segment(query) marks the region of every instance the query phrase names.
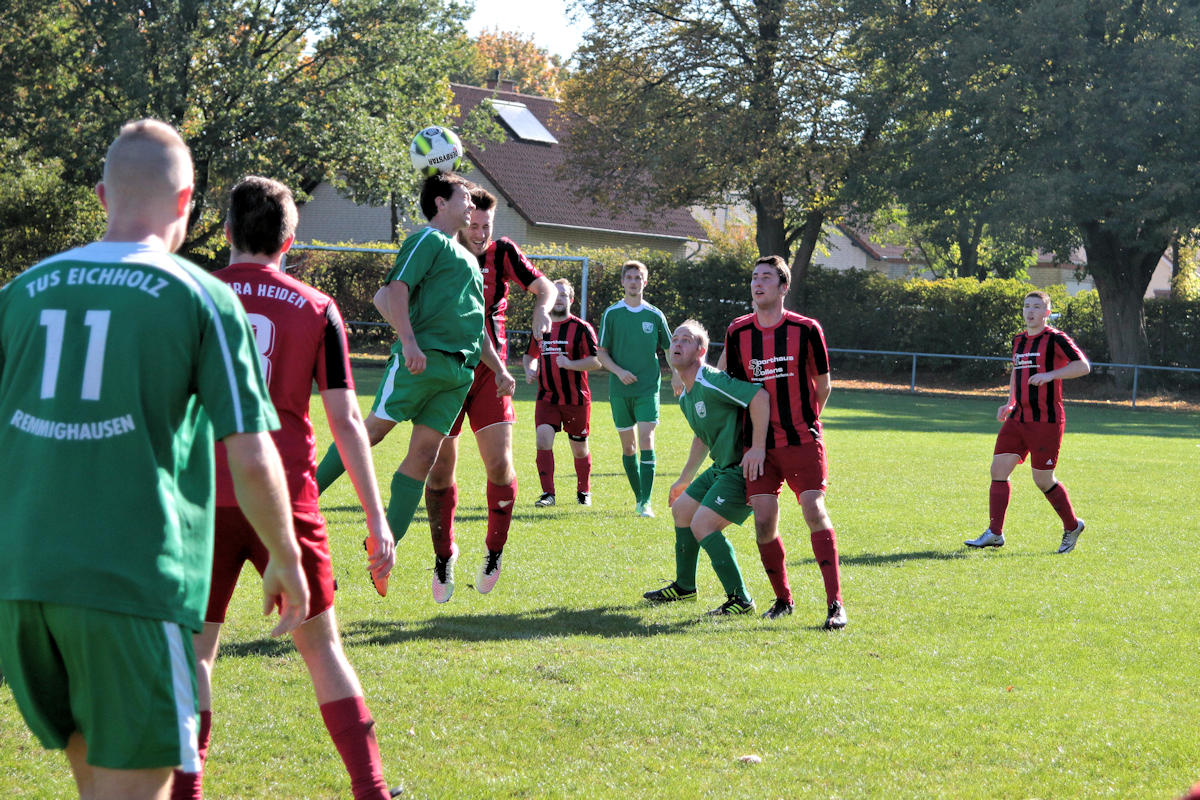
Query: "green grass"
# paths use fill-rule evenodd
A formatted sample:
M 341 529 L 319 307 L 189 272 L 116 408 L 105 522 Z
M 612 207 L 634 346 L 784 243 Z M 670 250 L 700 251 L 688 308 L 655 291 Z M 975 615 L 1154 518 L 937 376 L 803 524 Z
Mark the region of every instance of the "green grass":
M 470 588 L 483 546 L 483 474 L 469 433 L 461 446 L 458 590 L 449 605 L 435 606 L 430 595 L 431 546 L 421 515 L 401 545 L 388 599 L 376 598 L 365 577 L 361 517 L 345 478 L 326 494 L 345 642 L 374 712 L 388 777 L 417 798 L 1094 798 L 1171 798 L 1200 777 L 1200 669 L 1196 642 L 1197 416 L 1096 406 L 1071 407 L 1060 474 L 1088 528 L 1074 554 L 1056 556 L 1060 524 L 1023 467 L 1016 473 L 1003 550 L 967 553 L 961 542 L 986 527 L 988 469 L 999 401 L 836 391 L 826 414 L 832 485 L 827 502 L 839 535 L 849 628 L 823 633 L 824 595 L 797 505 L 784 501 L 783 526 L 797 614 L 771 624 L 757 618 L 701 619 L 724 598 L 702 554 L 699 603 L 648 608 L 639 596 L 673 576 L 672 530 L 664 498 L 686 455 L 689 439 L 682 416 L 666 400 L 658 440 L 657 520 L 635 518 L 606 404 L 598 402 L 593 421 L 594 507 L 574 506 L 572 461 L 562 436 L 557 443 L 560 506 L 537 510 L 531 396 L 522 385 L 515 439 L 521 490 L 500 584 L 486 597 Z M 206 785 L 211 797 L 345 797 L 348 782 L 318 717 L 303 664 L 288 643 L 266 639 L 255 579 L 245 578 L 233 604 L 217 668 L 213 747 Z M 43 753 L 24 729 L 7 688 L 0 691 L 0 796 L 67 796 L 73 790 L 61 755 Z M 749 585 L 762 610 L 772 599 L 749 526 L 729 530 Z M 375 451 L 379 473 L 387 476 L 403 456 L 408 430 L 402 427 Z M 361 374 L 364 403 L 375 384 L 371 373 Z

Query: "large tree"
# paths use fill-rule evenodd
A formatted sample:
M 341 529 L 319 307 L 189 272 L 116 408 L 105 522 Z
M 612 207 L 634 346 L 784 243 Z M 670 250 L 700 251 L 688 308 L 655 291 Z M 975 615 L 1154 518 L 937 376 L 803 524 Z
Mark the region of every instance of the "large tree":
M 931 146 L 934 137 L 952 134 L 959 143 L 936 159 L 922 159 L 926 184 L 960 185 L 963 175 L 988 174 L 980 186 L 991 213 L 1023 227 L 1062 255 L 1081 245 L 1100 297 L 1110 355 L 1117 362 L 1145 363 L 1148 353 L 1142 300 L 1153 272 L 1176 232 L 1194 230 L 1200 220 L 1200 168 L 1195 133 L 1200 127 L 1200 9 L 1193 3 L 1127 0 L 864 0 L 862 53 L 878 62 L 894 63 L 899 54 L 909 90 L 898 103 L 876 103 L 890 115 L 884 138 L 903 133 L 917 149 Z
M 474 67 L 467 79 L 474 83 L 479 83 L 495 74 L 501 79 L 513 81 L 518 92 L 558 99 L 568 72 L 559 57 L 538 46 L 533 39 L 516 32 L 489 29 L 481 32 L 473 42 L 476 57 Z
M 67 182 L 88 186 L 97 180 L 105 147 L 123 121 L 144 116 L 157 116 L 178 126 L 191 147 L 196 166 L 196 205 L 186 250 L 203 249 L 219 230 L 225 193 L 233 181 L 247 173 L 266 174 L 298 187 L 331 178 L 360 200 L 379 202 L 416 185 L 406 151 L 413 132 L 428 124 L 454 118 L 446 77 L 460 62 L 464 7 L 440 0 L 54 0 L 42 3 L 6 3 L 0 10 L 0 129 L 27 145 L 40 158 L 61 162 Z
M 659 205 L 747 203 L 754 209 L 758 250 L 765 254 L 795 254 L 794 263 L 805 268 L 820 238 L 823 222 L 840 209 L 839 193 L 850 160 L 867 135 L 844 97 L 856 79 L 846 48 L 847 21 L 843 4 L 828 0 L 579 0 L 594 24 L 577 56 L 579 67 L 567 84 L 566 104 L 586 120 L 572 136 L 572 164 L 587 176 L 587 191 L 614 204 L 632 196 Z

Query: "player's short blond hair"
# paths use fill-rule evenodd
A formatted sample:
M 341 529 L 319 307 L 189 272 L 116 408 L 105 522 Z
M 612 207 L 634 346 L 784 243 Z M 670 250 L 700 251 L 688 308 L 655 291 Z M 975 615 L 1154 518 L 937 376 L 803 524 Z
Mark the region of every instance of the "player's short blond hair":
M 554 286 L 563 286 L 569 299 L 573 301 L 575 295 L 573 287 L 570 281 L 565 278 L 560 278 L 553 281 Z
M 708 331 L 704 325 L 694 318 L 690 318 L 681 323 L 676 330 L 680 328 L 687 328 L 697 340 L 701 350 L 707 350 L 710 342 Z
M 1047 292 L 1037 290 L 1027 293 L 1023 300 L 1027 300 L 1030 298 L 1035 298 L 1040 299 L 1048 310 L 1052 307 L 1052 302 L 1050 297 Z
M 157 119 L 147 118 L 126 123 L 107 150 L 102 180 L 108 192 L 108 202 L 126 200 L 134 204 L 142 203 L 156 204 L 166 197 L 191 186 L 193 182 L 193 168 L 190 150 L 178 131 L 170 125 Z
M 640 272 L 644 280 L 648 280 L 648 268 L 643 262 L 636 260 L 630 260 L 625 262 L 622 266 L 620 275 L 622 280 L 629 270 L 635 269 Z

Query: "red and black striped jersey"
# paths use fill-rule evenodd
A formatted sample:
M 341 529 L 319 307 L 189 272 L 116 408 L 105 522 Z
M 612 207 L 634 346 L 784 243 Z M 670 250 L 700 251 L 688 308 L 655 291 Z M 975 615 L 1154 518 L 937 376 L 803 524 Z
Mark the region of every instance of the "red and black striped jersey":
M 1062 396 L 1062 380 L 1054 380 L 1039 386 L 1029 386 L 1029 379 L 1032 375 L 1057 369 L 1071 362 L 1083 359 L 1084 355 L 1069 335 L 1047 325 L 1039 334 L 1032 336 L 1023 331 L 1013 338 L 1012 365 L 1015 377 L 1014 392 L 1015 409 L 1010 418 L 1023 422 L 1063 422 L 1065 418 Z
M 293 508 L 305 512 L 318 510 L 318 492 L 315 478 L 316 440 L 308 412 L 314 382 L 318 391 L 355 388 L 349 362 L 349 350 L 342 318 L 334 301 L 322 292 L 270 266 L 240 262 L 213 273 L 235 290 L 252 325 L 263 370 L 282 427 L 272 434 L 283 463 Z M 218 443 L 217 505 L 228 506 L 237 503 L 222 444 Z
M 560 405 L 578 405 L 589 403 L 591 398 L 587 372 L 559 367 L 556 362 L 557 356 L 561 354 L 571 361 L 597 355 L 597 340 L 595 332 L 591 325 L 575 315 L 570 315 L 565 320 L 553 322 L 550 330 L 540 342 L 531 338 L 527 355 L 539 359 L 539 381 L 538 400 Z
M 485 252 L 477 257 L 484 281 L 484 326 L 502 361 L 507 359 L 507 343 L 505 326 L 508 301 L 509 282 L 514 281 L 527 290 L 542 274 L 528 259 L 513 241 L 504 236 L 491 243 Z
M 804 444 L 821 438 L 816 377 L 829 372 L 828 355 L 822 328 L 816 320 L 785 310 L 780 322 L 769 328 L 761 327 L 753 313 L 735 319 L 728 328 L 725 339 L 726 369 L 732 377 L 762 385 L 770 395 L 770 420 L 767 436 L 767 448 Z M 746 425 L 747 443 L 750 429 Z

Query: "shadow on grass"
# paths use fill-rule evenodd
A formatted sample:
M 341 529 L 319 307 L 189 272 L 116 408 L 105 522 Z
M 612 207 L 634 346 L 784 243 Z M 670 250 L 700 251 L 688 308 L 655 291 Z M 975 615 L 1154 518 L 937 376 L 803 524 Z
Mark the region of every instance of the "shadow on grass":
M 518 613 L 440 615 L 421 620 L 361 620 L 348 623 L 342 630 L 342 641 L 346 648 L 395 644 L 415 640 L 436 640 L 468 642 L 526 640 L 580 635 L 616 638 L 656 636 L 684 631 L 706 620 L 702 617 L 651 623 L 631 610 L 647 606 L 624 606 L 583 609 L 546 608 Z M 284 657 L 295 651 L 289 638 L 251 640 L 220 645 L 219 657 Z
M 901 562 L 928 560 L 957 560 L 964 559 L 969 555 L 969 551 L 963 550 L 947 551 L 927 550 L 885 554 L 865 553 L 853 555 L 839 555 L 839 561 L 840 565 L 865 566 L 873 566 L 891 564 Z M 801 564 L 815 564 L 815 559 L 810 558 L 801 560 Z

